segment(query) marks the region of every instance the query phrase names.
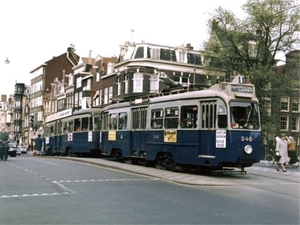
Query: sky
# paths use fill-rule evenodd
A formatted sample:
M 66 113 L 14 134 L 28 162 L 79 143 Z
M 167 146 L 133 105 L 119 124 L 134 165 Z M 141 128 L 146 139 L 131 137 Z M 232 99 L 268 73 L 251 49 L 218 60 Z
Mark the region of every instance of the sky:
M 178 46 L 189 43 L 196 49 L 200 49 L 209 36 L 207 22 L 214 10 L 220 6 L 233 12 L 241 19 L 244 15 L 241 7 L 247 0 L 210 0 L 206 1 L 196 0 L 116 0 L 112 1 L 104 0 L 6 0 L 0 2 L 0 21 L 1 26 L 0 47 L 0 71 L 2 79 L 0 83 L 0 94 L 13 95 L 15 83 L 24 83 L 29 86 L 31 78 L 30 73 L 35 68 L 54 57 L 65 53 L 70 44 L 74 45 L 77 54 L 82 57 L 88 57 L 91 49 L 91 58 L 100 55 L 104 57 L 119 56 L 120 45 L 127 41 L 139 43 L 143 41 L 148 43 L 171 46 Z M 7 58 L 11 61 L 8 65 L 4 62 Z

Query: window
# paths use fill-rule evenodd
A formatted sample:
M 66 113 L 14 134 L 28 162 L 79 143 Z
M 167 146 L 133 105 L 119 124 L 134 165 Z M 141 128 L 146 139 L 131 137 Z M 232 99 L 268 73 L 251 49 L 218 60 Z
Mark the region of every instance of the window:
M 84 81 L 83 91 L 84 90 L 91 90 L 91 79 L 88 79 Z
M 103 103 L 102 90 L 101 88 L 99 91 L 99 105 L 102 105 Z
M 163 109 L 153 109 L 151 112 L 151 128 L 154 129 L 158 129 L 163 127 Z
M 93 106 L 95 106 L 99 105 L 99 101 L 100 103 L 99 98 L 99 90 L 98 90 L 94 92 L 93 97 Z
M 108 119 L 109 118 L 108 115 L 108 113 L 105 113 L 104 115 L 103 113 L 102 120 L 103 123 L 102 124 L 102 129 L 104 130 L 108 130 L 109 125 L 108 127 L 109 124 Z
M 143 90 L 143 74 L 138 72 L 136 73 L 134 73 L 133 76 L 133 92 L 142 92 Z
M 78 105 L 78 93 L 75 93 L 75 97 L 74 98 L 75 102 L 74 103 L 76 108 Z
M 152 59 L 160 59 L 160 49 L 158 48 L 151 48 L 151 53 L 150 54 Z
M 79 92 L 79 106 L 82 106 L 82 92 Z
M 185 59 L 185 52 L 183 51 L 179 51 L 178 54 L 179 55 L 178 59 L 179 57 L 178 61 L 181 62 L 185 63 L 186 62 Z
M 300 98 L 294 97 L 292 99 L 292 106 L 291 107 L 293 112 L 299 112 L 300 111 L 299 108 L 299 104 Z
M 62 125 L 63 129 L 63 133 L 72 133 L 73 131 L 73 120 L 68 120 L 70 121 L 64 121 Z
M 74 132 L 78 132 L 81 131 L 81 118 L 78 118 L 74 120 Z
M 76 80 L 76 88 L 80 88 L 81 86 L 81 77 L 78 77 Z
M 129 81 L 128 75 L 125 75 L 124 80 L 124 93 L 127 94 L 128 92 L 128 79 Z
M 299 131 L 299 118 L 297 117 L 292 117 L 291 120 L 291 130 L 294 131 Z
M 133 130 L 142 129 L 146 129 L 147 113 L 147 108 L 145 107 L 141 108 L 136 108 L 132 110 L 132 120 L 131 118 L 132 123 L 131 125 Z
M 198 107 L 196 105 L 192 105 L 190 106 L 182 106 L 181 108 L 180 123 L 180 127 L 183 128 L 196 128 L 197 126 L 197 121 Z
M 187 54 L 188 64 L 201 65 L 201 56 L 196 54 L 188 53 Z
M 176 128 L 178 127 L 179 117 L 178 119 L 179 115 L 179 111 L 178 107 L 167 107 L 169 108 L 165 108 L 165 128 Z
M 94 117 L 94 130 L 101 130 L 101 117 Z
M 248 46 L 248 52 L 251 57 L 252 57 L 256 56 L 257 52 L 257 50 L 256 43 L 253 41 L 249 41 Z
M 60 99 L 62 100 L 58 100 L 57 103 L 58 110 L 60 110 L 64 109 L 64 105 L 66 105 L 64 103 L 65 99 Z
M 254 103 L 246 102 L 231 102 L 230 105 L 230 122 L 231 128 L 238 129 L 259 129 L 258 105 Z
M 114 72 L 114 63 L 109 62 L 107 66 L 108 67 L 107 70 L 108 75 L 109 74 Z
M 121 95 L 121 86 L 120 77 L 117 77 L 116 88 L 116 95 Z
M 104 91 L 104 104 L 107 104 L 108 102 L 109 97 L 108 94 L 108 88 L 105 88 Z
M 82 123 L 81 127 L 82 125 L 81 129 L 82 131 L 86 131 L 89 130 L 89 121 L 90 121 L 88 117 L 84 117 L 83 119 L 82 117 Z
M 20 100 L 17 100 L 15 103 L 16 108 L 17 107 L 21 107 L 21 103 Z
M 285 116 L 281 116 L 280 119 L 280 130 L 283 130 L 284 131 L 288 130 L 288 117 Z
M 280 108 L 281 106 L 281 111 L 288 111 L 289 109 L 289 97 L 281 97 L 281 101 Z
M 98 71 L 96 74 L 96 82 L 100 81 L 100 73 Z
M 134 58 L 144 58 L 144 47 L 138 47 L 138 49 L 137 50 Z
M 215 129 L 216 127 L 216 101 L 212 101 L 214 102 L 203 102 L 201 107 L 202 109 L 202 128 L 205 129 Z
M 109 88 L 109 96 L 107 97 L 109 97 L 108 101 L 111 102 L 113 97 L 113 88 L 111 85 Z
M 159 88 L 159 78 L 157 75 L 156 77 L 152 77 L 148 80 L 150 80 L 150 91 L 151 93 L 155 93 L 158 92 Z
M 117 126 L 117 114 L 116 113 L 114 114 L 110 114 L 109 123 L 109 129 L 112 130 L 116 130 Z
M 119 113 L 118 122 L 118 130 L 123 130 L 127 129 L 127 113 Z
M 174 50 L 164 49 L 160 49 L 160 59 L 162 60 L 175 61 L 175 62 L 177 61 L 175 52 Z

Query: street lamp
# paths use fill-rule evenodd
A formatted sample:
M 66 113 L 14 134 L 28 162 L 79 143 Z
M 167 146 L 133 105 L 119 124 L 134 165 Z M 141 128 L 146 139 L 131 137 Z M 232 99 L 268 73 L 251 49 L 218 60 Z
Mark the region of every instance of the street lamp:
M 4 62 L 7 64 L 11 63 L 10 62 L 8 58 L 7 56 L 7 58 Z

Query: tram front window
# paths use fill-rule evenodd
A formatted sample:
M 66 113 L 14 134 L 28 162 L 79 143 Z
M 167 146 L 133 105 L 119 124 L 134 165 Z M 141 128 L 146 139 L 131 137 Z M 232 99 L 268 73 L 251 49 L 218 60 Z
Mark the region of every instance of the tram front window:
M 230 114 L 231 128 L 238 129 L 259 129 L 259 128 L 258 105 L 256 103 L 236 102 L 231 102 L 230 105 Z

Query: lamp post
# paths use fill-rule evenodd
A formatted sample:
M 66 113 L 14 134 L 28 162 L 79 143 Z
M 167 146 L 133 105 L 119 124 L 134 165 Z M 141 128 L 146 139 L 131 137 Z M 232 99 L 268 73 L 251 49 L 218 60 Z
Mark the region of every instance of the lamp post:
M 11 63 L 10 62 L 8 58 L 7 56 L 7 58 L 4 62 L 7 64 Z

